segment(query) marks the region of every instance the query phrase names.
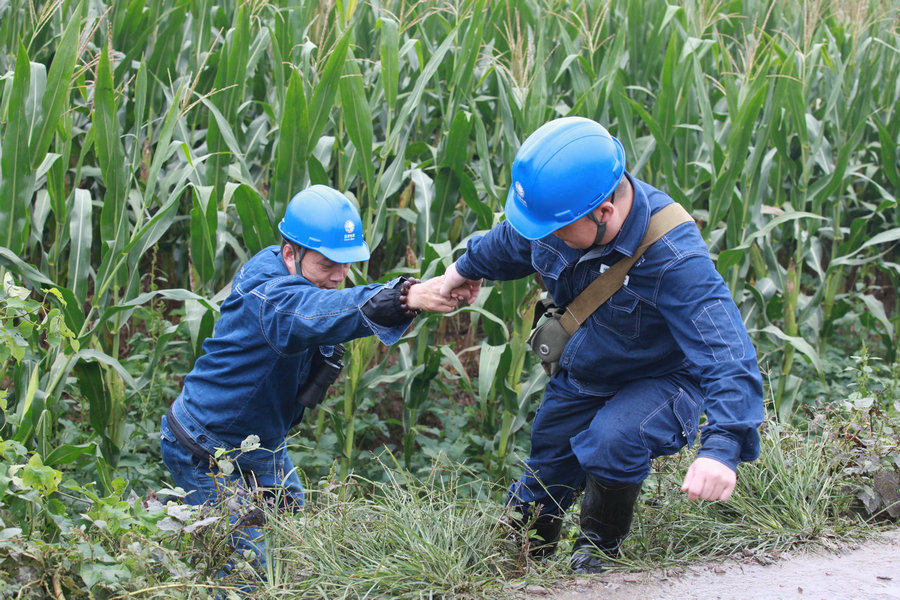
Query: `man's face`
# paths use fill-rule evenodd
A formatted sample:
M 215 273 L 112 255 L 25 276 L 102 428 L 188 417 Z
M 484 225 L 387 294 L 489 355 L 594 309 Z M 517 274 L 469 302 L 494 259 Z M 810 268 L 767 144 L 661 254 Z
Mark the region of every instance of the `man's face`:
M 337 289 L 348 275 L 350 265 L 345 263 L 337 263 L 332 261 L 317 251 L 308 250 L 301 261 L 301 275 L 318 287 L 324 289 Z
M 593 246 L 598 227 L 586 217 L 580 219 L 553 232 L 553 234 L 568 246 L 575 249 L 585 249 Z

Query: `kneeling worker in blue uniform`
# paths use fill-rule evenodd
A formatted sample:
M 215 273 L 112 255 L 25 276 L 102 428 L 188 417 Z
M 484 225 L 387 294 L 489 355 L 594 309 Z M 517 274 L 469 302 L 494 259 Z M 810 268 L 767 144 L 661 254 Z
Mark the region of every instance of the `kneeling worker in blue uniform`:
M 188 492 L 185 501 L 195 505 L 222 500 L 221 478 L 209 477 L 212 457 L 218 448 L 235 449 L 252 433 L 259 437 L 259 448 L 240 453 L 234 472 L 222 473 L 230 488 L 268 490 L 289 509 L 303 505 L 304 489 L 284 446 L 288 431 L 300 422 L 305 411 L 319 404 L 341 368 L 342 343 L 371 334 L 387 345 L 397 342 L 419 311 L 450 312 L 458 301 L 440 294 L 440 277 L 423 283 L 402 277 L 393 281 L 338 289 L 349 272 L 349 264 L 370 259 L 358 211 L 341 192 L 317 184 L 297 194 L 290 202 L 279 228 L 284 240 L 282 245 L 265 248 L 249 260 L 234 278 L 230 294 L 222 304 L 214 336 L 203 341 L 204 352 L 185 379 L 182 391 L 161 423 L 161 450 L 163 459 L 176 484 Z M 236 547 L 255 550 L 257 565 L 265 565 L 265 551 L 257 527 L 246 527 L 236 533 Z
M 726 501 L 735 489 L 737 463 L 754 460 L 759 454 L 758 428 L 764 415 L 761 380 L 756 354 L 728 288 L 716 270 L 696 225 L 666 194 L 626 173 L 623 146 L 595 121 L 571 116 L 546 123 L 524 141 L 512 165 L 512 185 L 505 204 L 505 220 L 483 236 L 471 239 L 466 252 L 446 272 L 442 292 L 471 302 L 484 278 L 506 281 L 538 272 L 556 307 L 568 307 L 587 286 L 618 262 L 632 259 L 643 245 L 647 248 L 628 271 L 623 284 L 564 337 L 532 429 L 530 454 L 523 475 L 509 490 L 507 501 L 517 518 L 512 525 L 537 530 L 531 546 L 537 556 L 555 550 L 563 512 L 572 504 L 576 492 L 583 489 L 579 534 L 570 564 L 577 573 L 600 573 L 630 530 L 634 507 L 654 457 L 673 454 L 695 439 L 701 412 L 707 416 L 698 453 L 681 486 L 691 500 Z M 682 213 L 683 219 L 650 245 L 644 244 L 652 216 L 669 206 L 665 214 Z

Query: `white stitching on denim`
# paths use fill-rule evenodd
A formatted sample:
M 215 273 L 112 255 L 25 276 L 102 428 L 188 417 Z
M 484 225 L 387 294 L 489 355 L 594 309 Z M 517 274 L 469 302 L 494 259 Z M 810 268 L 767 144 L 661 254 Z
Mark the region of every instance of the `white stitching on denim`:
M 642 420 L 639 426 L 639 432 L 644 448 L 652 452 L 652 451 L 645 435 L 645 427 L 649 421 L 653 418 L 662 410 L 674 404 L 673 401 L 674 396 L 668 398 L 666 402 L 662 403 Z M 677 396 L 678 392 L 674 395 Z
M 562 271 L 566 268 L 567 264 L 563 255 L 555 248 L 537 240 L 533 242 L 534 246 L 555 255 L 556 259 L 552 264 L 553 267 L 560 265 L 563 266 L 554 272 L 541 268 L 535 259 L 536 250 L 532 248 L 531 257 L 531 266 L 544 277 L 548 277 L 553 279 L 557 279 Z
M 634 302 L 632 307 L 622 306 L 613 302 L 614 296 L 591 315 L 591 319 L 595 325 L 612 332 L 622 338 L 629 340 L 635 340 L 640 334 L 641 312 L 641 298 L 628 290 L 622 290 L 622 293 L 633 298 Z M 621 324 L 629 324 L 627 335 L 621 331 L 621 328 L 616 328 L 614 323 L 608 323 L 601 321 L 601 310 L 610 317 L 619 316 L 618 322 Z M 631 323 L 634 323 L 634 329 L 631 328 Z
M 732 327 L 733 333 L 737 334 L 730 317 L 721 300 L 718 300 L 713 303 L 705 305 L 695 318 L 691 319 L 692 323 L 699 334 L 710 351 L 716 363 L 723 362 L 719 358 L 720 351 L 708 340 L 698 323 L 704 316 L 707 322 L 712 325 L 720 341 L 719 346 L 727 350 L 730 360 L 735 360 L 742 359 L 744 355 L 736 356 L 733 350 L 733 344 L 729 344 L 726 339 L 722 334 L 717 324 L 711 314 L 711 309 L 718 307 L 722 307 L 724 313 Z M 741 346 L 743 350 L 743 342 Z

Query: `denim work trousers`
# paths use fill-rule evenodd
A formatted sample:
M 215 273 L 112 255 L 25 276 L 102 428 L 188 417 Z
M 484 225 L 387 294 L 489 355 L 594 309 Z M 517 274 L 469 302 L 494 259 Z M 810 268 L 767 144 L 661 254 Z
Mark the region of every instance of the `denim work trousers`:
M 238 490 L 238 495 L 246 498 L 247 482 L 248 473 L 242 473 L 237 469 L 223 481 L 221 477 L 214 478 L 211 474 L 208 460 L 202 460 L 192 454 L 175 438 L 164 415 L 161 424 L 160 434 L 162 458 L 176 485 L 189 492 L 183 501 L 194 506 L 206 503 L 214 504 L 223 501 L 226 490 Z M 271 470 L 261 472 L 255 469 L 252 474 L 258 486 L 272 491 L 280 504 L 298 510 L 304 503 L 304 490 L 296 471 L 285 451 L 281 451 L 279 464 L 273 463 Z M 232 533 L 232 544 L 238 552 L 252 550 L 256 557 L 253 563 L 259 572 L 264 572 L 267 560 L 263 533 L 258 527 L 247 525 Z M 229 518 L 235 524 L 237 517 L 233 515 Z
M 531 437 L 531 451 L 522 477 L 510 487 L 506 504 L 530 516 L 534 507 L 539 508 L 539 515 L 561 515 L 572 503 L 576 492 L 584 487 L 586 473 L 611 485 L 640 483 L 650 474 L 651 458 L 673 454 L 694 440 L 697 434 L 702 396 L 696 382 L 683 372 L 631 382 L 611 396 L 592 395 L 574 383 L 562 372 L 550 380 L 533 422 Z

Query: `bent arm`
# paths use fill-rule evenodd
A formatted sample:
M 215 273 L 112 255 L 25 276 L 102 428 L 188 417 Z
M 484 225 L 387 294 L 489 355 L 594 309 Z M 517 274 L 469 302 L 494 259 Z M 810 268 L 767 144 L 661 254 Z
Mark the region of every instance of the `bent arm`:
M 459 276 L 470 281 L 476 281 L 485 278 L 495 280 L 508 280 L 522 278 L 534 272 L 531 260 L 531 243 L 516 232 L 507 221 L 503 221 L 483 236 L 476 236 L 469 241 L 466 252 L 455 262 L 455 269 Z
M 735 471 L 738 463 L 754 460 L 759 454 L 758 428 L 764 416 L 762 386 L 756 353 L 728 289 L 706 254 L 697 253 L 683 257 L 668 269 L 661 282 L 658 305 L 674 338 L 692 366 L 704 396 L 704 409 L 708 422 L 703 429 L 698 456 L 714 460 Z

